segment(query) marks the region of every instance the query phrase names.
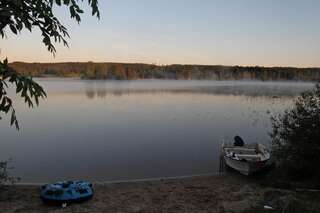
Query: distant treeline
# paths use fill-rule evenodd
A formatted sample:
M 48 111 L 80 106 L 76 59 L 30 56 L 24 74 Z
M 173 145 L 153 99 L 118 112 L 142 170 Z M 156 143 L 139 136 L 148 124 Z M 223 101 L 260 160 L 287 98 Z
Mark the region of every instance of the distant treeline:
M 167 65 L 161 66 L 150 64 L 109 63 L 80 62 L 56 63 L 34 63 L 14 62 L 9 65 L 21 73 L 35 77 L 46 77 L 50 76 L 55 77 L 79 77 L 85 79 L 113 79 L 120 80 L 143 79 L 183 79 L 206 80 L 239 80 L 244 79 L 268 81 L 269 80 L 288 80 L 311 81 L 320 81 L 320 68 L 305 68 L 283 67 L 271 67 L 249 66 L 232 66 L 210 65 Z

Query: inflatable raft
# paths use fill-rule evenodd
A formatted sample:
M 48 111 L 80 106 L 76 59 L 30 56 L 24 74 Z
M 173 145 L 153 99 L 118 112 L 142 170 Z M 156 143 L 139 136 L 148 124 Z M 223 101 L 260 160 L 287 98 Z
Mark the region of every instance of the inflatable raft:
M 93 195 L 93 188 L 91 183 L 83 181 L 68 181 L 64 182 L 59 182 L 52 184 L 48 184 L 41 186 L 40 198 L 46 203 L 55 205 L 56 204 L 58 205 L 66 203 L 78 202 L 82 202 L 91 199 Z

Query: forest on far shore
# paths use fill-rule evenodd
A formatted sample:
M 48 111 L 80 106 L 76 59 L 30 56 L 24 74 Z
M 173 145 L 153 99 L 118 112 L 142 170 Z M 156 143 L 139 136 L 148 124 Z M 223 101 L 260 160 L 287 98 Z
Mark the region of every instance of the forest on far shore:
M 177 64 L 160 66 L 152 64 L 126 63 L 114 63 L 76 62 L 54 63 L 36 63 L 14 62 L 9 65 L 22 74 L 34 77 L 78 77 L 84 79 L 108 79 L 123 80 L 146 79 L 175 79 L 198 80 L 239 80 L 243 79 L 269 81 L 273 80 L 290 81 L 320 81 L 320 68 L 306 68 L 284 67 L 272 67 L 250 66 L 233 66 L 211 65 L 181 65 Z

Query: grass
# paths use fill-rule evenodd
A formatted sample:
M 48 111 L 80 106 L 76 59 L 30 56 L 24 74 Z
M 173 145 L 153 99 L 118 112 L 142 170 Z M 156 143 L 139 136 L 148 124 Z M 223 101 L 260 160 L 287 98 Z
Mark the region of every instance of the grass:
M 279 172 L 279 168 L 278 168 L 260 176 L 256 176 L 255 180 L 261 187 L 266 189 L 263 198 L 255 205 L 243 211 L 242 213 L 262 213 L 266 212 L 271 213 L 320 213 L 320 190 L 318 181 L 310 180 L 306 182 L 295 182 L 284 178 Z M 273 209 L 265 209 L 264 207 L 265 205 L 273 207 Z
M 276 189 L 277 190 L 271 190 L 266 192 L 262 200 L 256 205 L 250 208 L 243 211 L 242 213 L 262 213 L 266 212 L 271 213 L 269 212 L 276 213 L 320 213 L 320 192 L 304 192 L 288 191 Z M 272 210 L 263 208 L 266 205 L 270 206 L 273 208 Z

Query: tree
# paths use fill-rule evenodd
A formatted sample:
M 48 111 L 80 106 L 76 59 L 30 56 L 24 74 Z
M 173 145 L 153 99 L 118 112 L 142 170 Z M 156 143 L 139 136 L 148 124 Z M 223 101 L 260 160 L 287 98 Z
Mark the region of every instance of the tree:
M 273 130 L 271 134 L 273 147 L 273 153 L 277 160 L 278 160 L 279 166 L 286 178 L 292 178 L 296 180 L 319 180 L 320 176 L 320 171 L 319 167 L 320 163 L 320 86 L 318 83 L 314 89 L 303 93 L 296 99 L 292 108 L 285 111 L 284 114 L 275 116 L 272 119 Z
M 38 28 L 40 31 L 43 38 L 42 42 L 53 55 L 55 55 L 56 51 L 54 43 L 63 43 L 64 46 L 68 46 L 67 39 L 69 35 L 66 27 L 61 24 L 54 14 L 53 9 L 54 6 L 68 6 L 71 18 L 80 23 L 83 10 L 80 8 L 79 3 L 85 0 L 0 0 L 0 34 L 2 38 L 6 38 L 6 31 L 9 30 L 13 33 L 17 34 L 24 29 L 28 29 L 31 33 L 33 28 Z M 11 125 L 15 125 L 18 130 L 19 126 L 12 100 L 8 95 L 7 91 L 9 84 L 16 87 L 16 93 L 20 94 L 29 107 L 33 107 L 35 103 L 38 106 L 40 98 L 45 98 L 46 94 L 42 87 L 34 81 L 31 77 L 23 76 L 8 66 L 8 62 L 6 58 L 2 63 L 0 60 L 0 114 L 7 114 L 11 111 Z M 92 10 L 92 15 L 100 18 L 98 7 L 98 0 L 88 0 L 88 3 Z

